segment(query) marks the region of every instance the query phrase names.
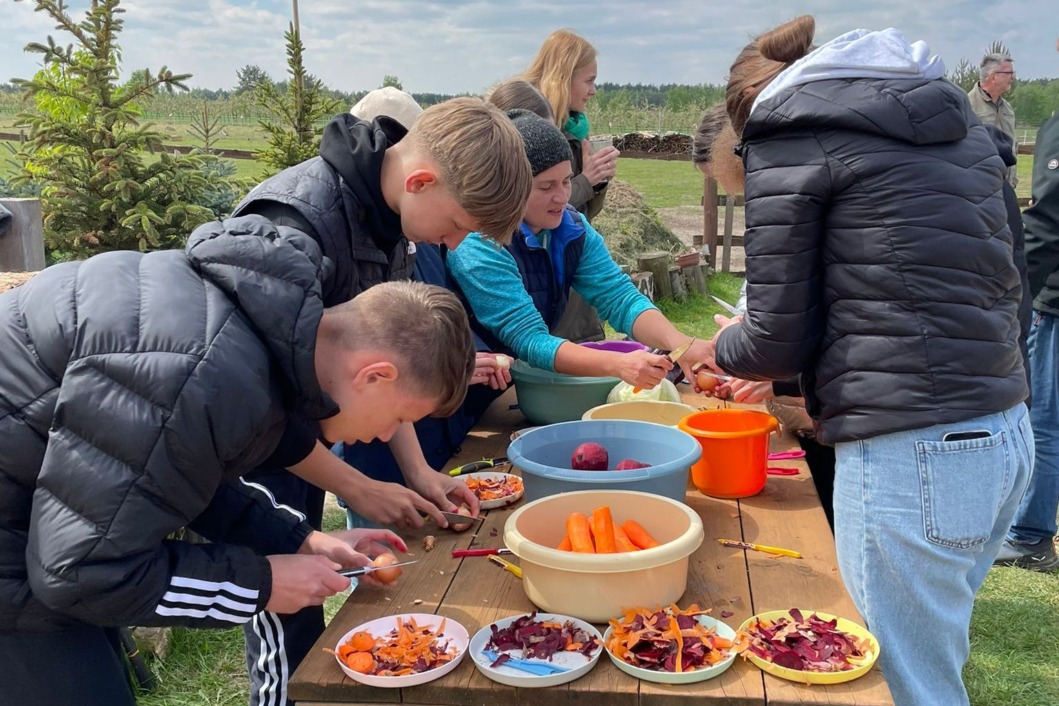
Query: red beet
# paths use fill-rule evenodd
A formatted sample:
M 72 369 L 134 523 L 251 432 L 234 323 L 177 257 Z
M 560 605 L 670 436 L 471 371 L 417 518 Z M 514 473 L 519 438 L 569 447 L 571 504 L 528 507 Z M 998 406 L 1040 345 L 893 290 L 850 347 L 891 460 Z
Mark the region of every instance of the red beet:
M 632 459 L 623 459 L 616 465 L 615 470 L 629 470 L 648 467 L 651 465 Z
M 581 470 L 604 471 L 608 469 L 609 461 L 608 453 L 604 447 L 599 444 L 592 442 L 587 442 L 578 446 L 575 450 L 571 459 L 571 467 L 575 470 Z

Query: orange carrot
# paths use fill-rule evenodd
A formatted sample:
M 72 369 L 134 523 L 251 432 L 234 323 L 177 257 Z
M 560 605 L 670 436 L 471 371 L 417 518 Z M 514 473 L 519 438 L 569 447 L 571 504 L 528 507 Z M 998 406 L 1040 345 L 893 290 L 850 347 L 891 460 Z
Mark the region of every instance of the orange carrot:
M 638 551 L 640 548 L 633 543 L 620 525 L 614 524 L 613 526 L 616 544 L 616 548 L 618 552 L 625 552 Z
M 655 540 L 640 524 L 633 520 L 629 520 L 621 525 L 630 540 L 634 544 L 641 549 L 645 549 L 660 546 L 660 543 Z
M 572 545 L 570 539 L 568 535 L 564 535 L 562 540 L 556 548 L 563 551 L 572 551 Z
M 572 551 L 582 553 L 595 553 L 595 549 L 591 533 L 589 520 L 584 514 L 575 512 L 568 516 L 566 525 L 567 529 L 567 534 L 571 542 Z
M 617 551 L 614 530 L 614 524 L 609 506 L 602 506 L 593 510 L 592 517 L 592 531 L 595 547 L 597 553 L 614 553 Z

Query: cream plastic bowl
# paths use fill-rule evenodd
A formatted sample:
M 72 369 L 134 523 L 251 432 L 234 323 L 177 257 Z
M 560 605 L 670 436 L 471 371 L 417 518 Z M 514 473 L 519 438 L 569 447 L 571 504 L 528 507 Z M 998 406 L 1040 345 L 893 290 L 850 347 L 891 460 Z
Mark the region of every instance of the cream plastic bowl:
M 630 400 L 599 405 L 585 412 L 582 416 L 582 420 L 627 420 L 647 422 L 675 427 L 682 418 L 699 410 L 686 404 L 667 401 L 645 400 Z
M 630 608 L 657 608 L 677 601 L 686 590 L 689 556 L 701 545 L 704 535 L 701 520 L 696 512 L 684 504 L 659 495 L 634 491 L 594 490 L 552 495 L 527 504 L 513 513 L 505 523 L 504 542 L 520 560 L 523 576 L 522 584 L 529 600 L 545 611 L 573 616 L 592 623 L 604 623 Z M 636 519 L 662 546 L 640 551 L 594 555 L 555 550 L 565 533 L 565 520 L 571 512 L 581 512 L 590 516 L 594 508 L 609 505 L 615 523 Z

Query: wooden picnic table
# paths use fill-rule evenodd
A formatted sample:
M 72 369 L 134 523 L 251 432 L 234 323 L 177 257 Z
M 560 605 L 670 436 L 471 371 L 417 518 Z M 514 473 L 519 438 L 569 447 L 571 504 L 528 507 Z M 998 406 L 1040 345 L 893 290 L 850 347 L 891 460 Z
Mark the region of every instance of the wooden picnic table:
M 486 512 L 481 528 L 460 534 L 430 526 L 404 535 L 419 563 L 407 570 L 395 586 L 381 589 L 362 585 L 353 592 L 289 682 L 289 697 L 301 706 L 394 703 L 466 706 L 481 704 L 533 704 L 593 706 L 677 706 L 711 702 L 739 705 L 847 704 L 860 706 L 893 705 L 879 665 L 858 680 L 831 686 L 797 684 L 768 675 L 740 657 L 721 677 L 689 685 L 664 685 L 640 681 L 618 670 L 604 653 L 593 670 L 573 683 L 542 689 L 518 689 L 493 682 L 477 671 L 468 655 L 452 673 L 424 685 L 403 689 L 370 688 L 348 679 L 324 647 L 333 649 L 342 635 L 362 623 L 389 615 L 413 612 L 439 614 L 463 624 L 470 634 L 496 620 L 534 610 L 518 579 L 484 557 L 451 558 L 452 549 L 502 546 L 504 525 L 511 507 Z M 863 624 L 839 577 L 833 539 L 806 465 L 801 459 L 770 463 L 799 468 L 796 476 L 770 476 L 763 492 L 751 498 L 727 500 L 706 497 L 689 485 L 686 501 L 702 518 L 706 539 L 690 559 L 687 590 L 679 602 L 681 608 L 696 603 L 735 628 L 752 615 L 761 611 L 799 607 L 843 616 Z M 529 425 L 520 412 L 509 408 L 515 399 L 510 391 L 497 400 L 448 466 L 505 455 L 512 431 Z M 797 549 L 803 559 L 779 558 L 758 552 L 729 549 L 718 544 L 719 537 Z M 798 448 L 793 437 L 773 435 L 772 451 Z M 685 401 L 698 407 L 718 405 L 711 397 L 686 396 Z M 437 537 L 434 551 L 424 552 L 421 540 L 429 533 Z

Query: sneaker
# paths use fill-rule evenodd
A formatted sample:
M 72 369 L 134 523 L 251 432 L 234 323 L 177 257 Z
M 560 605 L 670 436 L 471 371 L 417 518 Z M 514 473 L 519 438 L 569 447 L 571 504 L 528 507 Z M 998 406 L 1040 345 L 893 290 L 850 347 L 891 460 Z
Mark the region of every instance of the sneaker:
M 1010 539 L 1005 541 L 998 555 L 994 561 L 995 566 L 1012 566 L 1044 572 L 1059 568 L 1059 561 L 1054 542 L 1054 538 L 1050 537 L 1031 544 L 1013 543 Z

